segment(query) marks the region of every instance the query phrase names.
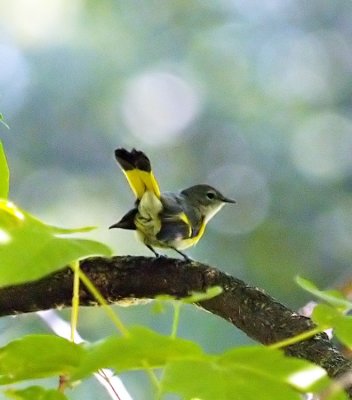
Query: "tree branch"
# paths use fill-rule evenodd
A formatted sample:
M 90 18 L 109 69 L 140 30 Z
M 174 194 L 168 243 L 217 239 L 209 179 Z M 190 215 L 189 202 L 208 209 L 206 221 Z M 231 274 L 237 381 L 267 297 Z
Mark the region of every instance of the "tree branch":
M 217 297 L 198 303 L 201 307 L 229 321 L 255 340 L 266 345 L 274 343 L 314 328 L 312 321 L 290 310 L 257 288 L 251 287 L 240 280 L 230 276 L 212 267 L 196 262 L 167 258 L 127 257 L 108 258 L 96 257 L 87 259 L 81 262 L 81 268 L 94 283 L 109 303 L 131 299 L 153 298 L 161 294 L 168 294 L 179 298 L 184 297 L 195 291 L 201 292 L 212 286 L 221 286 L 224 292 Z M 0 316 L 31 312 L 60 307 L 71 307 L 73 271 L 67 268 L 37 281 L 0 289 Z M 332 378 L 337 378 L 352 372 L 352 363 L 343 357 L 332 344 L 326 334 L 319 334 L 312 338 L 284 349 L 287 355 L 303 358 L 322 366 Z M 80 301 L 81 306 L 88 306 L 97 303 L 81 284 Z M 346 389 L 352 399 L 352 386 Z

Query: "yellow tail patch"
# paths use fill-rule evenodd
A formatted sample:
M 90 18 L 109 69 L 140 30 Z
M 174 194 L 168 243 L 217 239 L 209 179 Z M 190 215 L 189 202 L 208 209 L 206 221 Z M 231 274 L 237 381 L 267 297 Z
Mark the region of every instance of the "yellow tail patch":
M 136 169 L 131 170 L 123 170 L 124 173 L 132 190 L 136 197 L 140 200 L 146 191 L 150 191 L 154 193 L 160 199 L 160 191 L 159 186 L 154 176 L 153 172 L 149 172 Z

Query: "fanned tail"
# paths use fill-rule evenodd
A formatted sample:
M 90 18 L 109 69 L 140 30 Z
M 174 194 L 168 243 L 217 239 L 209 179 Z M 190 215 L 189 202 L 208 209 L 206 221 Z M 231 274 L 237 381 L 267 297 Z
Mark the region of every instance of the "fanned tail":
M 144 153 L 135 149 L 129 151 L 123 148 L 119 148 L 115 150 L 115 157 L 126 177 L 129 184 L 137 199 L 140 200 L 146 191 L 150 191 L 160 198 L 160 189 L 152 171 L 150 161 Z

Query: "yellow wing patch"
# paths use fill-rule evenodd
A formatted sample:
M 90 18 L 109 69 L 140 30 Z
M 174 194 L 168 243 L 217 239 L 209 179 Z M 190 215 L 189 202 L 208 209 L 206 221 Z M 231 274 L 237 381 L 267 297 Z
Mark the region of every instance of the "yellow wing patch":
M 188 235 L 189 238 L 192 234 L 192 226 L 190 221 L 186 214 L 183 212 L 178 215 L 179 219 L 183 221 L 187 225 L 189 230 Z
M 188 238 L 189 239 L 184 239 L 176 243 L 175 246 L 178 249 L 185 249 L 192 246 L 196 245 L 197 243 L 203 235 L 205 231 L 206 223 L 206 222 L 204 219 L 203 221 L 198 232 L 196 236 Z
M 198 234 L 192 239 L 194 240 L 193 245 L 195 245 L 200 239 L 203 235 L 205 231 L 206 223 L 206 222 L 204 219 L 203 221 L 200 228 Z

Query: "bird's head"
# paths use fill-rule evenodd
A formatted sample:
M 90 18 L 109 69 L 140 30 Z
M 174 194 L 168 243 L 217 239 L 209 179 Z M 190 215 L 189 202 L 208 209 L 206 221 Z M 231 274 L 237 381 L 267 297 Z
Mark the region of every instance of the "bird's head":
M 187 200 L 189 205 L 198 209 L 207 222 L 227 203 L 236 203 L 236 201 L 226 197 L 220 193 L 217 189 L 205 184 L 202 184 L 193 186 L 182 191 L 181 193 Z

